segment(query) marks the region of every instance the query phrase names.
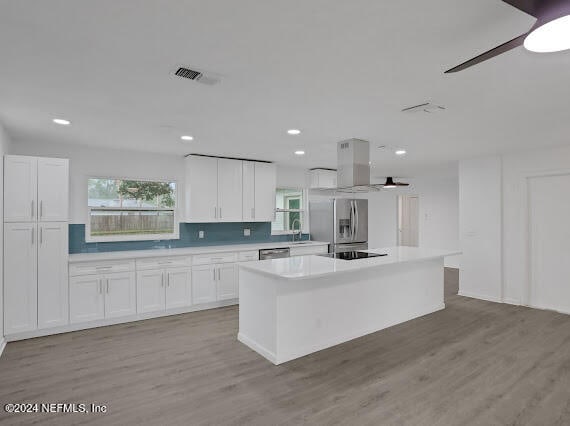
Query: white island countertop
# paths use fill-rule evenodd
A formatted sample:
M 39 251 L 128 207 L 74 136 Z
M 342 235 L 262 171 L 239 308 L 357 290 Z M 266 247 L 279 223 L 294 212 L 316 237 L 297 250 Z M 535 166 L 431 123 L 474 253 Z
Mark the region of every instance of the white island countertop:
M 387 265 L 426 260 L 461 254 L 459 250 L 449 250 L 425 248 L 397 246 L 399 247 L 392 247 L 362 250 L 371 253 L 386 253 L 386 256 L 354 260 L 344 260 L 316 255 L 309 255 L 249 262 L 240 265 L 241 268 L 251 271 L 274 277 L 291 280 L 312 278 L 334 274 L 359 270 Z
M 258 243 L 235 244 L 187 247 L 181 248 L 161 248 L 142 250 L 114 251 L 69 254 L 69 263 L 94 261 L 106 261 L 168 256 L 181 256 L 207 254 L 213 253 L 232 252 L 250 251 L 263 249 L 291 247 L 304 247 L 328 245 L 328 242 L 314 241 L 307 241 L 297 242 L 286 241 L 282 242 Z

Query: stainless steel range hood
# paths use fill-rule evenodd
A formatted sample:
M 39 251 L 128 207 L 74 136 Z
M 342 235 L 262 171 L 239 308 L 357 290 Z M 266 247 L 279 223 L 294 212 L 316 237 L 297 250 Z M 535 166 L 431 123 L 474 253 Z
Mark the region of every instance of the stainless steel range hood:
M 347 193 L 379 191 L 383 185 L 375 184 L 370 184 L 370 145 L 368 141 L 353 138 L 348 140 L 342 141 L 337 144 L 337 159 L 338 163 L 337 172 L 337 187 L 336 192 L 349 192 Z

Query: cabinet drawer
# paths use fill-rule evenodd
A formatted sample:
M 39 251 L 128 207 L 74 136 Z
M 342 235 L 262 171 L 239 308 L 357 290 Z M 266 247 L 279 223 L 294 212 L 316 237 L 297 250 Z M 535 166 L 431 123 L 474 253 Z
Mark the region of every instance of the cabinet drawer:
M 291 247 L 290 250 L 290 256 L 297 256 L 317 254 L 323 253 L 327 253 L 328 251 L 328 246 L 326 245 L 318 245 L 320 246 Z
M 255 250 L 257 251 L 247 251 L 238 253 L 238 260 L 239 262 L 252 261 L 259 260 L 259 251 Z
M 192 265 L 201 265 L 219 263 L 229 263 L 236 262 L 237 258 L 236 253 L 221 253 L 217 254 L 213 254 L 197 255 L 193 256 L 192 261 Z
M 162 257 L 152 258 L 136 259 L 136 270 L 151 270 L 163 268 L 178 267 L 186 267 L 191 265 L 191 256 L 176 256 L 172 257 Z
M 135 260 L 130 260 L 128 261 L 117 261 L 95 262 L 86 262 L 74 263 L 69 265 L 69 276 L 78 276 L 95 274 L 119 272 L 127 272 L 134 271 L 135 267 Z

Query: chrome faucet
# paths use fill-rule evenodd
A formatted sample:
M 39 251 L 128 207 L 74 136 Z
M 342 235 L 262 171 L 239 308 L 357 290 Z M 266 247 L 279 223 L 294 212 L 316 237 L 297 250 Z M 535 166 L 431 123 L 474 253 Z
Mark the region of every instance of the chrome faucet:
M 298 235 L 298 241 L 301 241 L 302 237 L 302 223 L 299 218 L 295 218 L 291 224 L 291 228 L 293 231 L 295 227 L 295 223 L 299 222 L 299 230 L 298 234 L 294 233 L 292 234 L 293 236 L 293 243 L 295 240 L 295 235 Z

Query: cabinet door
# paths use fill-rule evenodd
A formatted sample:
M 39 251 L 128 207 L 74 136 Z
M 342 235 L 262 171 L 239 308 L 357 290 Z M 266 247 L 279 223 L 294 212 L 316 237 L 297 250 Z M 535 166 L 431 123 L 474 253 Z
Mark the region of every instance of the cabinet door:
M 103 278 L 99 275 L 87 275 L 71 277 L 69 286 L 70 296 L 70 323 L 78 323 L 103 319 L 105 315 L 105 309 L 103 289 Z
M 35 221 L 37 217 L 37 159 L 34 157 L 22 156 L 5 156 L 4 161 L 4 222 L 22 222 Z
M 243 210 L 242 203 L 242 162 L 239 160 L 223 159 L 218 159 L 218 220 L 225 222 L 241 222 Z
M 165 309 L 165 280 L 164 271 L 162 269 L 158 270 L 139 271 L 137 274 L 137 309 L 139 313 L 151 312 L 163 310 Z
M 274 213 L 276 201 L 275 197 L 276 185 L 276 170 L 274 164 L 262 163 L 255 162 L 255 221 L 262 222 L 270 222 L 274 220 Z
M 202 265 L 192 267 L 192 298 L 193 304 L 206 303 L 216 301 L 217 294 L 215 277 L 216 269 L 214 265 Z
M 69 183 L 69 160 L 65 159 L 51 158 L 38 158 L 37 163 L 37 187 L 38 217 L 40 221 L 68 221 Z
M 218 160 L 215 158 L 195 156 L 189 156 L 186 160 L 186 213 L 187 221 L 192 222 L 210 222 L 217 221 L 218 215 L 218 181 Z
M 242 161 L 242 172 L 243 180 L 242 184 L 243 188 L 243 221 L 246 222 L 255 220 L 255 163 L 250 161 Z
M 53 223 L 39 223 L 38 228 L 38 291 L 38 329 L 68 324 L 68 223 Z
M 29 223 L 4 224 L 4 283 L 4 329 L 6 334 L 16 333 L 37 329 L 37 231 L 36 224 Z
M 170 269 L 165 271 L 166 291 L 165 298 L 166 296 L 166 309 L 176 308 L 188 306 L 191 304 L 191 268 L 182 268 L 180 269 Z
M 217 266 L 217 300 L 223 300 L 237 298 L 238 296 L 238 286 L 236 266 L 235 264 L 221 264 Z
M 104 278 L 105 306 L 105 318 L 110 318 L 137 314 L 136 288 L 135 275 L 132 271 L 127 273 L 120 273 L 106 274 Z

